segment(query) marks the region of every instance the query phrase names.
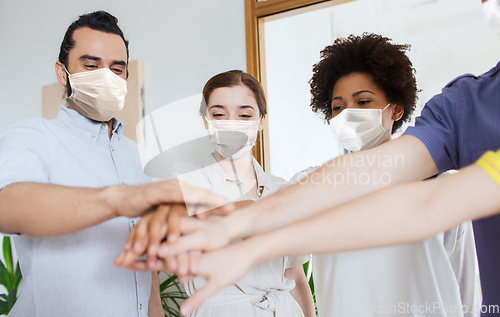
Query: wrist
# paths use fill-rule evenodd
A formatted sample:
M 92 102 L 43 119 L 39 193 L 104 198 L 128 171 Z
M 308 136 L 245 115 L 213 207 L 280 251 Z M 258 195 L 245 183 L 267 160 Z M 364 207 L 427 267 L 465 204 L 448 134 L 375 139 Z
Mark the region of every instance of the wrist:
M 257 235 L 244 240 L 240 243 L 240 248 L 243 253 L 244 254 L 249 257 L 248 261 L 252 264 L 252 266 L 256 265 L 261 262 L 268 260 L 272 256 L 269 256 L 268 251 L 267 244 L 263 240 L 261 235 Z
M 119 213 L 118 203 L 120 200 L 120 194 L 124 185 L 117 185 L 115 186 L 110 186 L 105 188 L 101 191 L 98 199 L 101 201 L 104 206 L 106 206 L 106 210 L 110 217 L 111 218 L 122 216 Z
M 241 211 L 237 211 L 223 218 L 223 223 L 226 228 L 229 237 L 229 241 L 233 241 L 237 239 L 241 239 L 250 236 L 251 234 L 249 231 L 250 223 L 251 221 L 246 213 Z

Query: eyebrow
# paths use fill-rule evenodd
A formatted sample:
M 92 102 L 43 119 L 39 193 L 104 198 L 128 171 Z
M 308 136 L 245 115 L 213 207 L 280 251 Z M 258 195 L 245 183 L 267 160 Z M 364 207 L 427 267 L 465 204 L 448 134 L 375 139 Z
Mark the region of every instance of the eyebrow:
M 225 108 L 223 105 L 213 105 L 209 107 L 209 109 L 216 108 L 226 109 Z
M 238 107 L 241 109 L 251 109 L 255 111 L 255 108 L 249 105 L 242 105 Z
M 79 57 L 80 62 L 81 61 L 87 60 L 91 60 L 99 62 L 102 60 L 100 57 L 90 55 L 86 54 Z M 126 66 L 126 62 L 122 60 L 114 60 L 112 63 L 112 65 L 117 65 Z
M 101 61 L 101 58 L 99 57 L 94 56 L 86 54 L 81 56 L 80 56 L 79 60 L 83 61 L 84 60 L 88 60 L 86 59 L 97 61 Z
M 251 109 L 255 111 L 256 111 L 255 108 L 249 105 L 242 105 L 238 107 L 240 108 L 238 109 Z M 209 107 L 209 109 L 216 108 L 218 108 L 225 109 L 226 107 L 222 105 L 213 105 Z
M 375 95 L 372 91 L 366 90 L 363 90 L 356 92 L 351 95 L 354 97 L 355 97 L 361 94 L 362 93 L 366 93 L 364 92 L 370 93 L 374 95 Z M 332 101 L 335 100 L 341 100 L 343 99 L 342 96 L 337 96 L 332 99 Z

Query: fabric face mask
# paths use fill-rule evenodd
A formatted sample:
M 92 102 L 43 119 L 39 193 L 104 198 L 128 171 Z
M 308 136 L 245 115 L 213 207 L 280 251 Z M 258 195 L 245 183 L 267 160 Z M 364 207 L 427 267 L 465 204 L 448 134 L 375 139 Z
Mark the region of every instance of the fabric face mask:
M 256 141 L 259 123 L 261 121 L 227 120 L 208 120 L 206 117 L 211 142 L 217 152 L 223 157 L 227 159 L 236 160 L 243 157 L 250 152 Z
M 108 68 L 102 68 L 97 70 L 71 74 L 66 70 L 72 90 L 72 94 L 66 98 L 69 105 L 82 115 L 90 119 L 97 121 L 108 121 L 115 117 L 119 111 L 123 108 L 127 89 L 127 85 L 126 81 L 115 74 Z
M 383 127 L 382 120 L 382 112 L 390 106 L 390 102 L 383 110 L 379 109 L 345 109 L 338 115 L 331 120 L 331 128 L 335 137 L 342 147 L 350 151 L 355 152 L 368 149 L 378 145 L 386 138 L 390 131 Z
M 499 35 L 500 35 L 500 0 L 488 0 L 482 4 L 483 14 L 488 24 L 493 31 Z

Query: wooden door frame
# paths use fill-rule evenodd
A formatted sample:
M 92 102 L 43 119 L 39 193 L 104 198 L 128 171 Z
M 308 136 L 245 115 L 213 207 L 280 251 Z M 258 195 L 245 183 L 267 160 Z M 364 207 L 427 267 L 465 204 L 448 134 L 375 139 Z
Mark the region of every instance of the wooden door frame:
M 268 0 L 264 1 L 250 0 L 245 0 L 246 45 L 247 67 L 247 72 L 252 75 L 261 82 L 267 95 L 267 90 L 265 82 L 265 76 L 262 76 L 264 71 L 260 67 L 260 61 L 264 54 L 263 39 L 264 35 L 263 28 L 264 23 L 262 18 L 323 3 L 333 5 L 351 1 L 353 0 Z M 269 137 L 267 120 L 266 119 L 265 129 L 259 133 L 253 152 L 256 159 L 261 165 L 265 171 L 270 172 L 269 160 Z

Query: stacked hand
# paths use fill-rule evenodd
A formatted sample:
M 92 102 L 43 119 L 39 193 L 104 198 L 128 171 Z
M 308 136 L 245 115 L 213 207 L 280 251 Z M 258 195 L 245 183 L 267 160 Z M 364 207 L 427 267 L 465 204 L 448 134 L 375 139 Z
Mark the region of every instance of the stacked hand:
M 218 290 L 241 278 L 251 266 L 248 251 L 246 254 L 235 245 L 220 249 L 230 243 L 231 239 L 225 217 L 230 209 L 226 206 L 210 210 L 203 213 L 197 213 L 195 217 L 186 216 L 186 209 L 184 205 L 176 204 L 177 205 L 160 206 L 153 212 L 144 216 L 136 227 L 132 231 L 122 253 L 115 260 L 116 265 L 125 266 L 132 270 L 145 270 L 174 271 L 179 277 L 181 282 L 188 281 L 196 275 L 204 276 L 207 280 L 206 286 L 183 304 L 182 313 L 186 315 Z M 238 202 L 235 207 L 241 207 L 250 203 L 248 202 Z M 144 254 L 148 255 L 146 260 L 137 260 Z M 233 265 L 236 261 L 240 263 L 235 271 Z

